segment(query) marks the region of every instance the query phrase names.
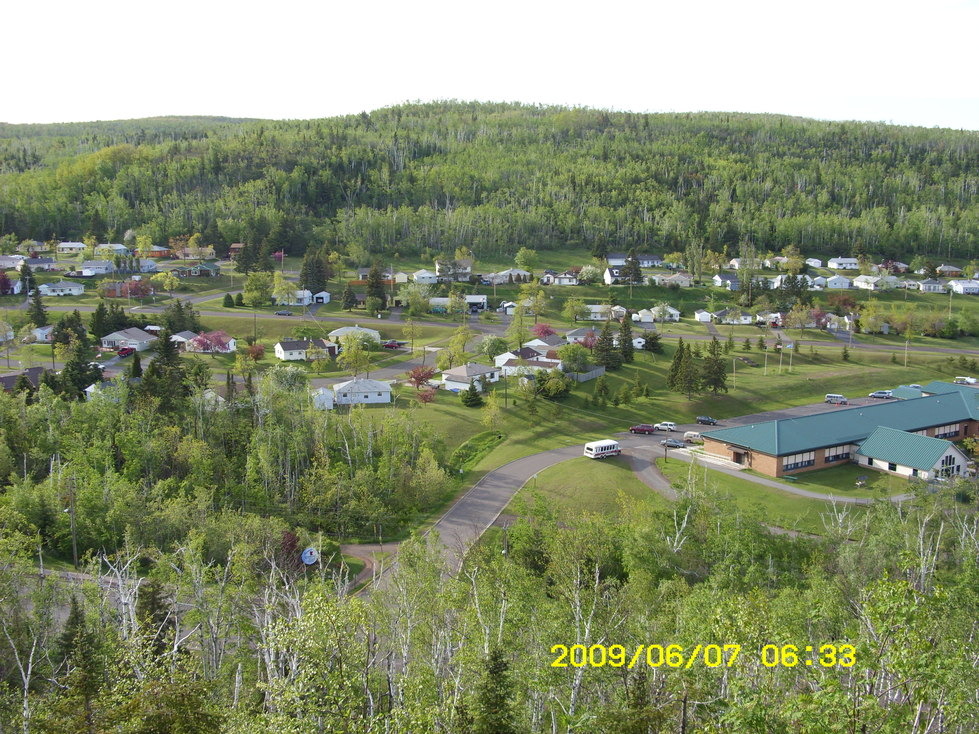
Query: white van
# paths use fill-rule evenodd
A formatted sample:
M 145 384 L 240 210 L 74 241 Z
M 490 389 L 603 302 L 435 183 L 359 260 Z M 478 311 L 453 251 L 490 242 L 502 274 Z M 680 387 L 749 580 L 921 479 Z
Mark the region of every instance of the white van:
M 583 455 L 590 458 L 597 459 L 603 458 L 609 456 L 618 456 L 621 452 L 620 444 L 617 441 L 609 439 L 590 442 L 585 444 Z
M 846 397 L 840 394 L 834 394 L 830 393 L 825 395 L 824 403 L 848 405 L 848 401 Z
M 683 440 L 689 443 L 701 443 L 703 439 L 700 433 L 696 431 L 686 431 L 683 436 Z

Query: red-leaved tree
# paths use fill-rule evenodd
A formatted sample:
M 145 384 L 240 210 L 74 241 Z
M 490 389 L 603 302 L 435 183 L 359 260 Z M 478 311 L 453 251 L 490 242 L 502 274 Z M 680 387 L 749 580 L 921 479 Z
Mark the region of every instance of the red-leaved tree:
M 420 403 L 426 404 L 434 402 L 436 395 L 436 390 L 432 388 L 428 388 L 417 393 L 417 398 Z
M 435 368 L 426 366 L 418 366 L 405 373 L 407 381 L 418 390 L 438 371 Z M 432 402 L 430 400 L 422 402 Z
M 557 333 L 550 324 L 544 323 L 537 323 L 530 327 L 530 331 L 536 338 L 545 338 L 545 337 L 554 335 Z

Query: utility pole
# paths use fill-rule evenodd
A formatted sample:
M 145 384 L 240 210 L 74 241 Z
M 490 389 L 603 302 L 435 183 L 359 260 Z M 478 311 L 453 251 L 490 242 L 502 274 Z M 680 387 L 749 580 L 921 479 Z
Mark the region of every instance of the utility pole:
M 732 360 L 733 376 L 732 385 L 732 389 L 736 389 L 736 366 L 737 358 L 733 357 Z
M 77 570 L 78 566 L 77 539 L 76 527 L 75 492 L 76 487 L 75 482 L 75 477 L 73 476 L 68 478 L 69 500 L 69 505 L 70 529 L 72 541 L 73 567 Z

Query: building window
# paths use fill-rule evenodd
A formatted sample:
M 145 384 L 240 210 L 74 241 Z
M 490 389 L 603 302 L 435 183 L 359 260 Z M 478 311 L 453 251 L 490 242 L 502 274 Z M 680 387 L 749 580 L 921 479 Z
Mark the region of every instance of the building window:
M 783 471 L 789 471 L 801 468 L 811 466 L 815 464 L 815 451 L 810 451 L 783 457 Z
M 960 424 L 950 424 L 936 428 L 935 435 L 936 438 L 945 438 L 959 435 Z
M 867 457 L 866 464 L 868 466 L 873 466 L 873 458 L 869 457 Z
M 850 460 L 850 450 L 848 445 L 842 445 L 825 449 L 825 462 L 830 463 L 839 461 Z
M 889 462 L 888 465 L 888 471 L 895 472 L 897 471 L 897 466 L 894 462 Z
M 912 477 L 918 477 L 919 473 L 918 469 L 914 468 L 912 470 Z

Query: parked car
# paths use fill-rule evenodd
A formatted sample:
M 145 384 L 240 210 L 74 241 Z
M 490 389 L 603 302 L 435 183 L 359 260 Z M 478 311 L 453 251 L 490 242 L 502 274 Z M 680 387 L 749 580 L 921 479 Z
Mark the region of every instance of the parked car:
M 660 441 L 661 445 L 667 448 L 686 448 L 686 443 L 681 440 L 673 438 L 670 438 Z
M 695 419 L 698 424 L 711 425 L 717 425 L 718 421 L 710 416 L 699 416 Z
M 965 376 L 956 376 L 954 379 L 954 383 L 959 384 L 977 384 L 977 379 L 973 377 Z
M 131 347 L 124 347 L 117 350 L 117 355 L 120 357 L 126 357 L 131 355 L 135 353 L 136 349 Z
M 285 316 L 292 316 L 293 312 L 286 310 L 282 310 L 274 312 L 274 315 Z
M 629 432 L 635 434 L 648 434 L 655 433 L 657 428 L 651 424 L 638 424 L 629 428 Z
M 878 399 L 889 399 L 893 397 L 891 390 L 879 390 L 870 393 L 868 397 Z
M 401 345 L 398 341 L 392 340 L 381 343 L 381 347 L 385 349 L 397 349 L 401 348 Z
M 90 367 L 99 369 L 100 371 L 104 371 L 106 366 L 99 362 L 93 361 L 92 361 L 88 363 Z
M 918 384 L 911 384 L 907 387 L 918 389 L 922 389 L 922 385 Z
M 666 422 L 661 422 L 654 425 L 654 430 L 673 431 L 678 430 L 675 422 L 664 421 Z

